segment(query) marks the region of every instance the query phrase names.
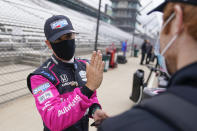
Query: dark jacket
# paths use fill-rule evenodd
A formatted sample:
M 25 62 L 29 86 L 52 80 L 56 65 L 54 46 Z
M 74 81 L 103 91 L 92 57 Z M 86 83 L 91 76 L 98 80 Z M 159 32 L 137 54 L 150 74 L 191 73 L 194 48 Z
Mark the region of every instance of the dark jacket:
M 144 42 L 141 47 L 141 51 L 143 55 L 144 53 L 145 55 L 147 47 L 146 46 L 146 42 Z
M 148 44 L 150 45 L 147 45 L 146 52 L 147 54 L 151 54 L 152 53 L 152 49 L 153 49 L 152 45 Z
M 176 126 L 157 114 L 146 109 L 141 108 L 139 105 L 128 111 L 123 113 L 123 114 L 105 120 L 99 128 L 98 131 L 168 131 L 181 130 L 176 127 Z M 176 72 L 172 77 L 170 81 L 168 86 L 170 87 L 167 92 L 163 94 L 163 95 L 169 93 L 173 94 L 182 99 L 186 102 L 196 107 L 197 105 L 197 63 L 194 63 Z M 169 109 L 165 111 L 167 112 L 169 110 L 174 109 L 178 111 L 181 110 L 175 106 L 171 106 L 169 107 L 167 103 L 165 106 Z M 147 101 L 152 101 L 158 97 L 163 96 L 159 95 Z M 181 122 L 183 120 L 181 119 L 177 119 L 176 118 L 177 122 Z M 184 117 L 187 118 L 187 112 Z M 196 127 L 196 124 L 191 125 Z M 184 107 L 185 109 L 188 107 Z M 197 114 L 192 114 L 195 115 Z

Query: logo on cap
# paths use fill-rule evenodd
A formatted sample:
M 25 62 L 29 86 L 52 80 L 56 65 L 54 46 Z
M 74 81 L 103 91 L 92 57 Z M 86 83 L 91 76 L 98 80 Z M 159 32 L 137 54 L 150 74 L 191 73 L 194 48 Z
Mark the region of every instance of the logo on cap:
M 68 23 L 66 19 L 62 19 L 57 21 L 56 21 L 50 24 L 52 29 L 54 29 L 52 30 L 62 28 L 68 25 Z

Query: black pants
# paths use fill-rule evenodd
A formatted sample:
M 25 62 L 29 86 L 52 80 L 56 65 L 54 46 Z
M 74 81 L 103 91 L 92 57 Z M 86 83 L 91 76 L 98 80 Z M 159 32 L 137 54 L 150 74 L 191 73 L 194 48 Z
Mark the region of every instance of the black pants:
M 146 64 L 150 64 L 148 63 L 152 60 L 151 59 L 152 54 L 150 53 L 148 53 L 146 59 Z
M 147 53 L 142 53 L 141 60 L 140 64 L 143 64 L 146 54 Z

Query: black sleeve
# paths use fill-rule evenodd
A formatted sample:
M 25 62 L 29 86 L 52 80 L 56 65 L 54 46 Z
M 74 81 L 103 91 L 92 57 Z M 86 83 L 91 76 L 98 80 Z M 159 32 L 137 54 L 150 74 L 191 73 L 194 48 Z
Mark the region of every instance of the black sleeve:
M 96 103 L 94 103 L 89 109 L 89 116 L 92 116 L 93 115 L 93 111 L 96 109 L 101 109 L 100 105 Z
M 87 87 L 85 86 L 84 86 L 80 89 L 82 93 L 82 94 L 86 95 L 89 99 L 93 94 L 94 92 Z
M 114 117 L 108 118 L 107 119 L 103 121 L 103 123 L 99 126 L 97 131 L 175 131 L 172 127 L 167 124 L 160 118 L 153 115 L 155 114 L 150 113 L 147 111 L 139 109 L 130 109 L 130 110 L 123 113 Z
M 99 126 L 97 129 L 97 131 L 103 131 L 105 130 L 101 127 L 103 126 Z

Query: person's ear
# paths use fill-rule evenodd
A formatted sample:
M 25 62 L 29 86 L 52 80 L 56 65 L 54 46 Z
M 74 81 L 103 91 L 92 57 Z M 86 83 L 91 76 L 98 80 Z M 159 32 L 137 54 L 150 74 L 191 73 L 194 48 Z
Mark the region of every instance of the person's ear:
M 183 30 L 184 25 L 183 24 L 183 13 L 182 9 L 180 5 L 175 5 L 174 8 L 175 13 L 175 17 L 172 23 L 172 27 L 171 25 L 172 30 L 171 31 L 173 34 L 174 35 L 180 34 Z
M 47 40 L 45 42 L 49 49 L 52 49 L 50 42 Z

